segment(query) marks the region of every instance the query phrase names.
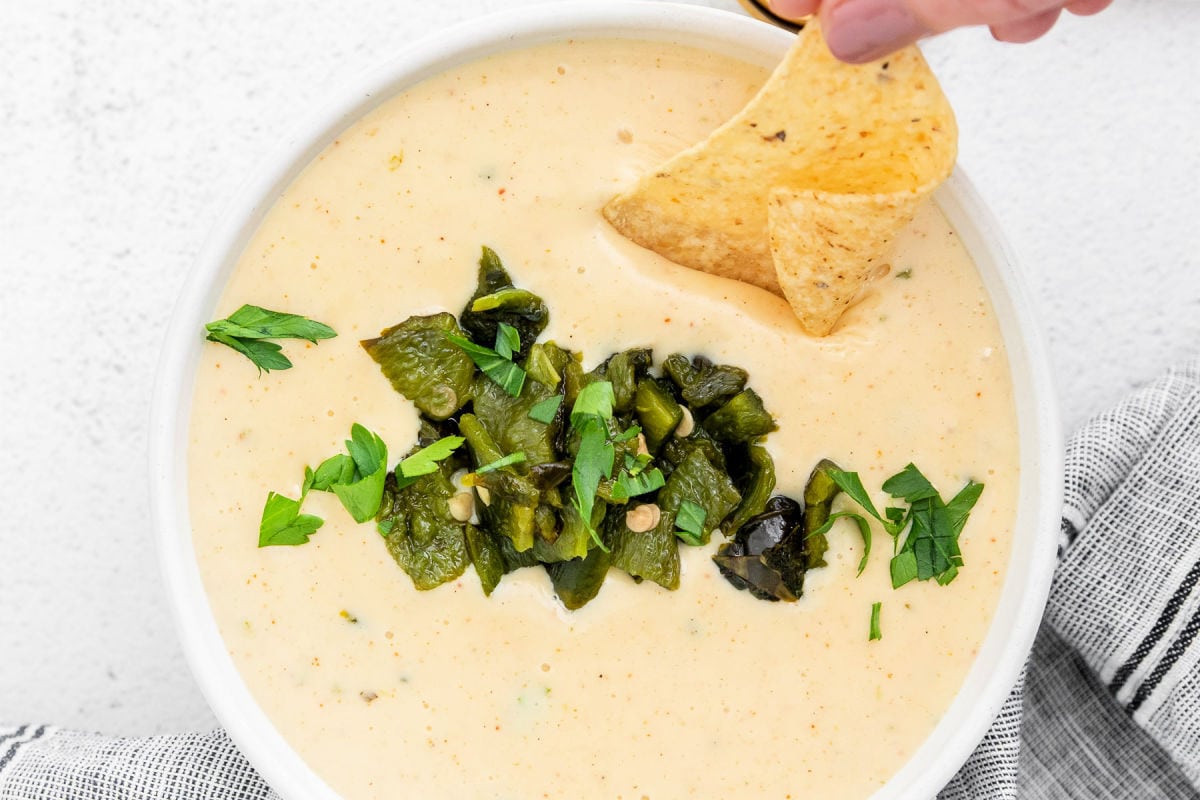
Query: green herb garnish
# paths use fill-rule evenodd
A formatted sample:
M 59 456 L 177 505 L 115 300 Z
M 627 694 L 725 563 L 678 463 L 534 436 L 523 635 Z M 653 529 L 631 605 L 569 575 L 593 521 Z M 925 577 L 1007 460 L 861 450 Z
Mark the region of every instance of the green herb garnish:
M 380 506 L 386 474 L 387 448 L 382 439 L 356 422 L 351 428 L 351 437 L 346 444 L 353 470 L 346 466 L 345 462 L 339 462 L 341 473 L 338 480 L 330 484 L 328 490 L 334 493 L 356 522 L 364 522 L 374 517 Z
M 665 486 L 665 478 L 661 470 L 657 468 L 643 469 L 636 472 L 626 470 L 619 475 L 612 486 L 611 493 L 612 498 L 617 501 L 623 501 L 655 491 Z
M 522 452 L 515 452 L 493 461 L 483 466 L 479 467 L 476 471 L 477 474 L 490 472 L 512 465 L 526 462 L 526 455 Z
M 563 396 L 558 393 L 533 405 L 527 416 L 536 421 L 547 425 L 552 423 L 563 400 Z
M 514 328 L 504 323 L 499 323 L 497 330 L 495 349 L 484 347 L 456 334 L 446 334 L 446 338 L 464 351 L 486 376 L 492 379 L 512 397 L 520 396 L 526 376 L 525 371 L 512 360 L 513 353 L 520 350 L 520 337 Z
M 324 524 L 323 520 L 317 516 L 299 513 L 303 499 L 295 500 L 273 492 L 269 492 L 261 517 L 259 533 L 259 547 L 287 545 L 293 546 L 307 543 L 310 536 Z
M 398 488 L 403 488 L 422 476 L 430 474 L 438 470 L 438 463 L 449 457 L 466 440 L 461 436 L 446 436 L 408 456 L 395 467 Z
M 862 574 L 865 569 L 869 559 L 872 543 L 871 530 L 868 522 L 862 515 L 852 512 L 838 512 L 830 515 L 826 522 L 819 528 L 807 536 L 814 537 L 827 534 L 836 520 L 840 518 L 848 518 L 854 521 L 857 526 L 864 543 L 863 554 L 858 565 L 856 576 Z
M 615 459 L 614 444 L 609 440 L 607 422 L 611 419 L 614 400 L 612 384 L 606 381 L 598 381 L 588 385 L 581 390 L 572 409 L 570 417 L 572 427 L 579 434 L 579 446 L 572 468 L 572 485 L 575 491 L 574 504 L 583 522 L 596 545 L 606 552 L 608 548 L 591 522 L 597 489 L 601 480 L 611 478 Z
M 869 635 L 869 641 L 876 641 L 882 639 L 880 624 L 881 606 L 881 602 L 874 602 L 871 608 Z
M 704 525 L 707 515 L 705 508 L 696 503 L 685 499 L 680 503 L 675 522 L 677 529 L 675 535 L 690 545 L 698 546 L 704 543 Z
M 264 340 L 271 339 L 303 339 L 316 344 L 318 340 L 333 338 L 338 334 L 327 325 L 297 315 L 269 310 L 253 305 L 244 305 L 227 318 L 208 323 L 205 327 L 208 340 L 223 344 L 243 354 L 255 364 L 260 373 L 292 368 L 292 362 L 282 354 L 280 345 Z
M 501 357 L 511 361 L 515 352 L 519 352 L 521 348 L 521 343 L 518 331 L 512 326 L 502 322 L 497 325 L 497 334 L 495 346 L 496 351 Z
M 884 481 L 882 488 L 894 498 L 903 500 L 910 505 L 907 509 L 890 505 L 882 516 L 874 505 L 856 473 L 828 468 L 827 473 L 836 484 L 872 517 L 876 519 L 893 539 L 895 553 L 889 566 L 893 587 L 897 588 L 913 580 L 935 579 L 941 586 L 950 583 L 957 575 L 962 559 L 957 539 L 983 489 L 983 484 L 970 480 L 948 504 L 943 502 L 938 492 L 916 466 L 910 463 L 900 472 Z M 865 554 L 859 568 L 861 572 L 870 549 L 869 529 L 861 516 L 847 511 L 831 517 L 821 531 L 827 530 L 834 518 L 840 516 L 855 517 L 864 536 Z M 907 527 L 908 531 L 901 546 L 900 538 Z

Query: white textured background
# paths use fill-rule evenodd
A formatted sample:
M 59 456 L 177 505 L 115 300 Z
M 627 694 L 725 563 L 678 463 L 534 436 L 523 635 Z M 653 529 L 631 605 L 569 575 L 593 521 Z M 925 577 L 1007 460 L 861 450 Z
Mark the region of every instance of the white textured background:
M 149 531 L 145 461 L 148 405 L 162 331 L 191 260 L 219 211 L 288 125 L 338 83 L 392 54 L 415 36 L 483 11 L 531 3 L 526 0 L 223 0 L 165 3 L 148 0 L 0 0 L 0 524 L 0 721 L 41 721 L 124 734 L 145 734 L 211 726 L 214 721 L 191 679 L 170 626 Z M 957 108 L 962 133 L 961 162 L 1003 223 L 1041 301 L 1068 429 L 1177 360 L 1200 350 L 1200 3 L 1186 0 L 1116 0 L 1115 8 L 1092 20 L 1066 19 L 1045 41 L 1022 47 L 995 44 L 982 32 L 959 32 L 925 48 Z M 735 0 L 712 0 L 706 4 L 736 9 Z

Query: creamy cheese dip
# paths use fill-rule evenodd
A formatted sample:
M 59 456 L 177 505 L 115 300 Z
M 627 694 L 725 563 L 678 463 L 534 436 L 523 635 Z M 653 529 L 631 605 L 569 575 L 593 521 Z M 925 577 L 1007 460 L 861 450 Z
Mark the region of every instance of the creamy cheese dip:
M 765 78 L 764 70 L 719 56 L 661 43 L 580 40 L 505 54 L 450 71 L 388 101 L 344 132 L 280 197 L 242 256 L 213 318 L 247 303 L 303 314 L 333 326 L 340 336 L 319 345 L 286 344 L 296 368 L 259 377 L 247 359 L 215 344 L 203 352 L 192 414 L 189 467 L 194 545 L 215 617 L 242 678 L 285 738 L 332 787 L 346 797 L 850 798 L 867 796 L 904 765 L 949 706 L 985 635 L 1008 560 L 1018 478 L 1017 430 L 1006 355 L 986 293 L 965 250 L 937 208 L 927 206 L 897 243 L 890 275 L 845 316 L 843 329 L 823 341 L 803 336 L 785 302 L 763 291 L 678 267 L 624 240 L 597 213 L 612 193 L 733 115 Z M 829 568 L 811 571 L 799 603 L 764 603 L 728 585 L 708 558 L 714 548 L 683 548 L 681 588 L 672 593 L 612 571 L 598 598 L 577 613 L 561 610 L 541 569 L 508 574 L 489 600 L 472 571 L 432 592 L 416 592 L 371 524 L 355 525 L 331 494 L 312 493 L 304 509 L 327 520 L 307 546 L 257 549 L 258 522 L 269 489 L 297 497 L 304 468 L 342 450 L 352 422 L 361 422 L 388 442 L 393 464 L 415 441 L 417 416 L 357 344 L 413 314 L 460 310 L 473 289 L 480 244 L 498 250 L 517 283 L 544 296 L 552 314 L 545 337 L 585 353 L 585 367 L 631 346 L 653 346 L 657 361 L 676 351 L 743 366 L 780 426 L 767 440 L 778 470 L 778 491 L 798 498 L 812 466 L 824 456 L 859 474 L 879 504 L 881 481 L 913 460 L 948 498 L 970 477 L 987 484 L 961 540 L 966 565 L 952 585 L 889 586 L 889 538 L 877 528 L 870 567 L 855 578 L 862 542 L 852 524 L 841 521 L 830 536 Z M 882 641 L 868 642 L 870 608 L 882 603 Z

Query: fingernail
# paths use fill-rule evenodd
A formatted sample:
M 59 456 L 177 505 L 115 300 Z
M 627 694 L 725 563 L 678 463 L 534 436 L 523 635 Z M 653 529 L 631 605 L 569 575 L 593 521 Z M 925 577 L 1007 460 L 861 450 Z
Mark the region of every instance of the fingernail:
M 813 13 L 814 9 L 811 0 L 766 0 L 765 4 L 771 12 L 779 16 L 790 19 L 797 19 Z
M 825 39 L 830 49 L 839 59 L 852 63 L 864 63 L 881 58 L 915 41 L 930 31 L 915 18 L 899 0 L 846 0 L 830 7 L 823 18 Z

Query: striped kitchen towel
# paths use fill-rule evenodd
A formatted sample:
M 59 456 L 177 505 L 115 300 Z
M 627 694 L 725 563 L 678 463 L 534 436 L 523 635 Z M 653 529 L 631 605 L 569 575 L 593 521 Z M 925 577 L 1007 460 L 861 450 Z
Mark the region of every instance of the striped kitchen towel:
M 1085 425 L 1069 442 L 1059 564 L 1044 623 L 1024 674 L 974 755 L 939 796 L 940 800 L 1191 799 L 1200 800 L 1200 524 L 1200 359 L 1176 369 Z M 262 781 L 223 732 L 128 740 L 29 725 L 0 729 L 0 800 L 276 800 L 277 795 Z
M 1027 668 L 1024 686 L 1016 688 L 986 738 L 940 798 L 1015 798 L 1042 800 L 1065 798 L 1200 798 L 1200 541 L 1200 362 L 1199 358 L 1173 370 L 1083 426 L 1068 443 L 1060 555 L 1044 622 Z

